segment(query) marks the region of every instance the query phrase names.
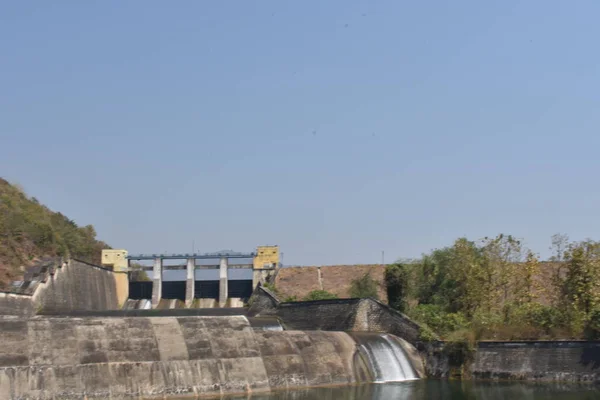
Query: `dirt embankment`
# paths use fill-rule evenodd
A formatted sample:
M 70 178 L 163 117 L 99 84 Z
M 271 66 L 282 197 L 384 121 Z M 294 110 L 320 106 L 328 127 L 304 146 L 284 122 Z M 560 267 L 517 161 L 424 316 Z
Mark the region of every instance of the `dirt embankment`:
M 363 277 L 366 273 L 370 273 L 372 279 L 378 283 L 378 291 L 380 300 L 387 303 L 387 295 L 384 283 L 384 275 L 385 267 L 381 265 L 335 265 L 331 266 L 315 266 L 289 267 L 283 268 L 278 272 L 275 285 L 280 294 L 283 298 L 290 296 L 295 296 L 299 299 L 301 299 L 313 290 L 325 290 L 335 294 L 341 298 L 349 298 L 351 284 L 353 280 Z

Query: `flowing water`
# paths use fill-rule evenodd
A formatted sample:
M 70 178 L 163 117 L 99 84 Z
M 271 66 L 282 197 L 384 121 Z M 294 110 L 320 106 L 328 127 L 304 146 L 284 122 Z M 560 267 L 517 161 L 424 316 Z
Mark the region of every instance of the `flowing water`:
M 250 399 L 255 400 L 551 400 L 595 400 L 600 399 L 600 387 L 591 385 L 512 383 L 468 382 L 429 380 L 425 379 L 407 382 L 375 384 L 330 388 L 316 388 L 293 391 L 277 392 L 261 395 L 224 397 L 223 399 L 232 400 Z
M 386 334 L 358 333 L 351 334 L 359 345 L 359 349 L 366 360 L 374 376 L 374 381 L 379 383 L 384 382 L 398 382 L 418 379 L 417 375 L 400 344 L 392 337 Z

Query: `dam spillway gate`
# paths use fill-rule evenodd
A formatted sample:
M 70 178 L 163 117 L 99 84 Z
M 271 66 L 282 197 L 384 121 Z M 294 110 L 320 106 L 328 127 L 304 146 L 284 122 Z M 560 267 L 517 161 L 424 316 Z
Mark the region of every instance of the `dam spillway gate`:
M 185 308 L 221 307 L 242 307 L 252 294 L 253 289 L 260 283 L 268 281 L 280 267 L 279 258 L 279 248 L 275 246 L 259 246 L 256 252 L 243 253 L 230 251 L 223 251 L 215 253 L 169 254 L 148 254 L 130 255 L 124 250 L 104 250 L 102 254 L 103 265 L 111 267 L 113 271 L 120 273 L 120 277 L 125 279 L 123 286 L 127 293 L 124 297 L 127 301 L 143 301 L 142 308 L 164 308 L 163 300 L 169 300 L 169 308 L 184 306 L 178 301 L 184 302 Z M 251 273 L 251 277 L 236 276 L 232 271 L 246 270 Z M 134 274 L 143 277 L 144 281 L 135 281 Z M 207 274 L 212 270 L 217 274 Z M 212 279 L 206 279 L 208 275 L 212 275 Z
M 210 299 L 219 300 L 220 296 L 220 280 L 195 280 L 194 285 L 194 299 Z M 237 280 L 227 280 L 227 294 L 229 298 L 238 298 L 244 300 L 248 299 L 252 295 L 253 287 L 253 281 L 250 279 L 241 279 Z M 184 301 L 186 300 L 186 281 L 162 281 L 161 299 L 174 299 Z M 129 281 L 129 299 L 136 300 L 152 299 L 153 281 Z

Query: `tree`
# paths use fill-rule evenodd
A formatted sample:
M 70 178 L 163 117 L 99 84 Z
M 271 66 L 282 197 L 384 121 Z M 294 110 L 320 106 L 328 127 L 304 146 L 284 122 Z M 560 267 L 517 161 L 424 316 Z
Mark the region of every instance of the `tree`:
M 323 300 L 334 299 L 338 299 L 338 296 L 334 294 L 324 290 L 314 290 L 310 292 L 303 298 L 304 301 Z
M 373 280 L 369 272 L 366 272 L 362 277 L 355 279 L 351 281 L 350 292 L 350 296 L 353 298 L 366 298 L 368 297 L 378 299 L 378 287 L 377 283 Z
M 488 312 L 497 313 L 502 309 L 504 320 L 507 321 L 509 317 L 509 306 L 514 297 L 514 289 L 516 285 L 518 267 L 523 260 L 523 249 L 520 240 L 517 239 L 510 235 L 500 234 L 494 238 L 485 238 L 481 241 L 482 257 L 482 272 L 486 281 L 486 289 L 488 293 L 485 306 Z
M 527 254 L 525 262 L 516 270 L 514 286 L 515 285 L 514 293 L 515 303 L 520 306 L 533 303 L 537 298 L 539 293 L 542 289 L 535 279 L 539 274 L 539 261 L 537 256 L 533 252 L 529 251 Z
M 385 277 L 384 277 L 390 306 L 398 311 L 405 312 L 407 308 L 408 286 L 408 273 L 406 268 L 403 264 L 397 263 L 386 266 L 385 272 Z
M 130 278 L 129 276 L 130 281 L 149 281 L 151 280 L 146 271 L 143 269 L 143 265 L 142 265 L 138 263 L 133 263 L 133 261 L 130 265 L 131 272 L 130 273 Z
M 600 303 L 600 243 L 588 240 L 581 242 L 571 244 L 565 252 L 564 259 L 566 270 L 566 275 L 564 280 L 563 291 L 565 305 L 570 309 L 576 312 L 582 312 L 585 319 Z

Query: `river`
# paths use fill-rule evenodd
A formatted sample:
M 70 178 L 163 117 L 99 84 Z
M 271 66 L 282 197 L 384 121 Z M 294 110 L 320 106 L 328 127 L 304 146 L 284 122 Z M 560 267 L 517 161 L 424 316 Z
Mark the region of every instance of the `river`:
M 251 396 L 228 396 L 223 399 L 232 400 L 250 399 L 255 400 L 547 400 L 591 400 L 600 398 L 600 387 L 591 384 L 585 385 L 542 383 L 538 384 L 528 383 L 465 382 L 432 380 L 415 381 L 398 383 L 374 384 L 329 388 L 317 388 L 277 392 L 266 394 L 258 394 Z

